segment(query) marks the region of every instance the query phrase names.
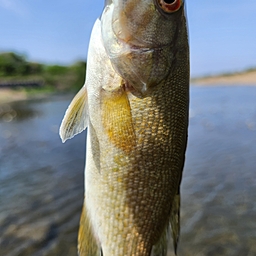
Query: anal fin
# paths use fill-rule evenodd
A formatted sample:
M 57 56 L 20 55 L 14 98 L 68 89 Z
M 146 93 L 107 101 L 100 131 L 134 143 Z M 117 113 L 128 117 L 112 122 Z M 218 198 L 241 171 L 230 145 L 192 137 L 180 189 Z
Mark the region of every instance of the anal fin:
M 160 238 L 157 243 L 153 246 L 150 256 L 165 256 L 167 255 L 167 251 L 169 239 L 169 224 L 164 230 Z
M 92 227 L 86 209 L 85 204 L 85 200 L 84 198 L 84 203 L 80 220 L 80 223 L 78 237 L 78 255 L 81 256 L 99 256 L 101 255 L 101 251 L 99 246 L 93 233 Z
M 177 249 L 179 237 L 180 229 L 180 195 L 178 192 L 174 197 L 172 204 L 172 206 L 170 216 L 170 225 L 168 224 L 157 243 L 153 246 L 152 251 L 150 256 L 165 256 L 167 255 L 169 240 L 170 242 L 170 227 L 171 225 L 172 233 L 173 243 L 175 255 L 177 255 Z
M 170 222 L 172 230 L 173 243 L 174 247 L 175 255 L 177 255 L 177 249 L 179 237 L 180 231 L 180 194 L 176 194 L 174 197 L 172 205 L 171 213 L 170 218 Z

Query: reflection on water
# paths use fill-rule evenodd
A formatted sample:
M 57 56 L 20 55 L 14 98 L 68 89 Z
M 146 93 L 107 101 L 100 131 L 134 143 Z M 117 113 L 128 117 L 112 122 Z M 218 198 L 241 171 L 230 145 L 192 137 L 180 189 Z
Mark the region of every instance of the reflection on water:
M 199 256 L 230 255 L 256 255 L 256 201 L 256 176 L 255 172 L 256 160 L 256 87 L 191 87 L 191 98 L 189 138 L 187 157 L 182 185 L 182 206 L 181 217 L 182 225 L 179 252 L 179 256 L 195 255 Z M 14 256 L 41 255 L 66 255 L 71 256 L 76 254 L 76 243 L 79 218 L 83 197 L 83 180 L 85 137 L 85 132 L 62 145 L 58 135 L 58 128 L 70 98 L 62 98 L 58 97 L 47 101 L 30 101 L 0 106 L 0 255 Z M 170 249 L 169 255 L 173 255 Z
M 63 114 L 70 100 L 70 96 L 68 99 L 59 98 L 46 101 L 37 101 L 19 102 L 2 107 L 6 114 L 16 112 L 15 117 L 11 120 L 3 117 L 0 122 L 0 235 L 0 255 L 71 255 L 76 255 L 76 241 L 78 224 L 83 196 L 83 176 L 85 141 L 85 133 L 65 144 L 61 143 L 58 134 L 58 128 Z
M 189 141 L 187 153 L 187 160 L 184 172 L 184 179 L 182 185 L 182 232 L 180 248 L 180 255 L 256 255 L 256 174 L 255 170 L 256 160 L 256 87 L 224 87 L 200 88 L 194 87 L 191 91 L 191 114 L 189 132 Z
M 1 105 L 0 106 L 0 120 L 5 121 L 3 122 L 21 121 L 38 116 L 40 115 L 40 111 L 35 111 L 35 110 L 31 108 L 30 103 L 26 102 L 28 101 L 24 101 L 22 102 L 18 102 L 8 103 Z

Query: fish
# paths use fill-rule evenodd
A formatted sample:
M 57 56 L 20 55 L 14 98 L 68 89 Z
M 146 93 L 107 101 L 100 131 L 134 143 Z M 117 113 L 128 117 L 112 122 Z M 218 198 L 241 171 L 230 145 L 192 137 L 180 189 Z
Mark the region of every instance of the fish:
M 84 202 L 81 215 L 78 236 L 78 255 L 83 256 L 167 256 L 168 245 L 172 236 L 174 251 L 176 255 L 180 231 L 180 187 L 185 159 L 188 133 L 189 87 L 189 47 L 185 0 L 106 0 L 102 14 L 95 22 L 91 35 L 88 51 L 85 83 L 69 105 L 61 124 L 59 133 L 63 143 L 87 128 Z

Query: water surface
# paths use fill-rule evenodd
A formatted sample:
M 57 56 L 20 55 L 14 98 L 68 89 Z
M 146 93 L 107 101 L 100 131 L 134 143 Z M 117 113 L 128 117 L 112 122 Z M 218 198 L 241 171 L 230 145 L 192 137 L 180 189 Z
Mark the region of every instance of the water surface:
M 190 120 L 188 150 L 181 189 L 182 199 L 181 219 L 182 223 L 181 235 L 179 247 L 179 256 L 195 255 L 199 256 L 240 255 L 256 256 L 256 176 L 255 172 L 256 160 L 256 87 L 191 87 Z M 0 105 L 0 255 L 15 256 L 65 255 L 69 256 L 76 255 L 76 243 L 79 219 L 83 198 L 83 177 L 85 146 L 85 132 L 62 145 L 58 135 L 58 130 L 63 114 L 71 99 L 71 96 L 51 98 L 47 100 L 26 101 L 5 105 Z

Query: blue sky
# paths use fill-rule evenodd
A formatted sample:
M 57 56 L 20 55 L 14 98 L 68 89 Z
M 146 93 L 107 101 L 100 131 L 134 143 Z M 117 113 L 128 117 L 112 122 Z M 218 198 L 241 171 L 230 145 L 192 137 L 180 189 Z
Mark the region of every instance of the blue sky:
M 30 60 L 48 63 L 69 64 L 81 59 L 86 59 L 88 44 L 92 26 L 95 20 L 101 13 L 104 4 L 104 0 L 56 0 L 52 1 L 34 0 L 0 0 L 0 52 L 7 51 L 14 51 L 26 55 Z M 237 0 L 217 0 L 213 1 L 201 0 L 187 0 L 187 13 L 189 25 L 190 39 L 191 65 L 191 72 L 192 76 L 204 75 L 243 70 L 244 68 L 256 67 L 256 0 L 250 0 L 245 1 Z

